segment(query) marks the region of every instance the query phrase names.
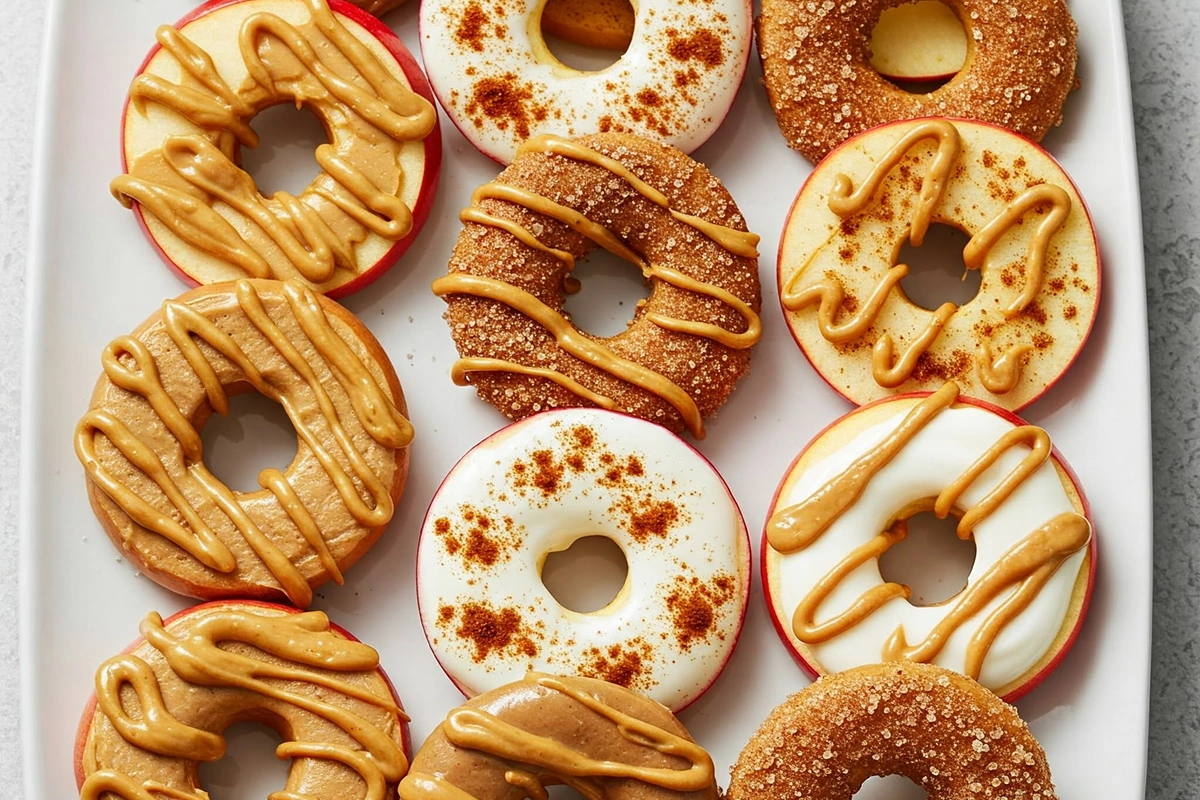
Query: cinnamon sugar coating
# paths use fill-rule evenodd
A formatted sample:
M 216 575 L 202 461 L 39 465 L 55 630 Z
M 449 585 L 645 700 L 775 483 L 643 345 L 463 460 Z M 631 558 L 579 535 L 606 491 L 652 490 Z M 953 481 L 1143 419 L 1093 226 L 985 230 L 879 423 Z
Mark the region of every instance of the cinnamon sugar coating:
M 962 70 L 943 86 L 925 95 L 906 92 L 879 75 L 870 65 L 870 36 L 883 10 L 903 4 L 904 0 L 860 0 L 856 2 L 764 0 L 758 28 L 758 44 L 768 96 L 787 144 L 815 162 L 850 136 L 892 121 L 930 116 L 964 117 L 995 123 L 1038 141 L 1061 120 L 1062 105 L 1075 83 L 1077 28 L 1063 0 L 945 0 L 961 20 L 967 35 L 968 51 Z
M 968 798 L 1006 798 L 1010 800 L 1055 800 L 1056 796 L 1043 750 L 1013 708 L 970 679 L 934 665 L 898 662 L 863 667 L 824 677 L 775 708 L 745 748 L 734 766 L 727 800 L 849 800 L 868 777 L 900 774 L 924 788 L 931 800 L 964 800 Z
M 757 312 L 761 304 L 757 259 L 736 255 L 647 198 L 624 179 L 603 166 L 552 153 L 524 151 L 494 182 L 527 190 L 569 208 L 611 232 L 649 265 L 669 269 L 732 293 Z M 746 331 L 749 324 L 740 312 L 721 300 L 650 277 L 651 296 L 637 307 L 627 330 L 613 337 L 584 336 L 605 346 L 617 356 L 650 368 L 681 388 L 695 403 L 701 417 L 709 417 L 723 404 L 749 366 L 750 349 L 729 347 L 711 338 L 669 330 L 646 318 L 652 313 L 681 320 L 708 322 L 734 334 Z M 677 408 L 661 396 L 622 379 L 564 350 L 546 328 L 500 300 L 464 294 L 448 294 L 446 316 L 461 357 L 496 359 L 559 372 L 594 393 L 614 400 L 618 409 L 680 432 L 686 421 Z M 598 134 L 575 141 L 617 161 L 667 197 L 671 209 L 741 231 L 747 230 L 743 217 L 727 190 L 705 167 L 674 148 L 626 134 Z M 501 280 L 528 293 L 562 314 L 570 268 L 565 260 L 524 244 L 507 231 L 492 225 L 466 222 L 455 247 L 448 271 Z M 544 377 L 501 371 L 477 371 L 466 375 L 481 397 L 513 420 L 550 408 L 593 405 L 579 393 Z M 562 223 L 508 200 L 486 198 L 477 206 L 488 215 L 518 223 L 545 245 L 582 259 L 596 244 Z

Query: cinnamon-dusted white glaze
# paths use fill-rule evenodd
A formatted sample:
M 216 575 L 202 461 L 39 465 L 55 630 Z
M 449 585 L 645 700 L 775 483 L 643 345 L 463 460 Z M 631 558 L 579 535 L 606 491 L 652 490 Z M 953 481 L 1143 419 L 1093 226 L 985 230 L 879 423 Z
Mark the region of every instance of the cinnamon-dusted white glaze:
M 118 797 L 124 800 L 206 797 L 197 779 L 197 764 L 221 759 L 225 753 L 224 730 L 237 721 L 253 719 L 275 727 L 284 739 L 276 754 L 293 761 L 286 790 L 272 796 L 313 800 L 338 800 L 365 789 L 364 800 L 388 800 L 408 767 L 407 720 L 378 661 L 377 652 L 331 624 L 323 612 L 300 613 L 281 606 L 242 602 L 199 605 L 165 621 L 153 611 L 141 624 L 142 639 L 126 652 L 107 660 L 96 673 L 96 694 L 85 712 L 76 749 L 76 775 L 83 800 Z
M 603 678 L 642 692 L 675 710 L 695 700 L 717 677 L 734 648 L 745 612 L 750 573 L 748 540 L 739 510 L 714 467 L 677 437 L 650 423 L 617 413 L 591 409 L 566 409 L 536 415 L 507 427 L 470 451 L 451 471 L 433 499 L 422 530 L 417 562 L 417 589 L 422 623 L 437 658 L 455 683 L 469 696 L 514 681 L 530 669 Z M 562 608 L 540 579 L 544 558 L 586 536 L 606 536 L 620 545 L 629 567 L 626 583 L 608 606 L 591 614 Z
M 702 8 L 663 0 L 641 0 L 637 7 L 633 39 L 625 53 L 612 65 L 599 71 L 581 71 L 563 64 L 550 52 L 542 36 L 540 20 L 544 0 L 515 0 L 497 4 L 478 0 L 428 0 L 421 5 L 422 57 L 440 103 L 467 139 L 488 157 L 505 164 L 512 161 L 521 142 L 537 134 L 556 133 L 570 137 L 606 132 L 637 134 L 691 152 L 704 143 L 723 121 L 740 86 L 748 58 L 751 38 L 751 7 L 747 0 L 708 0 Z
M 87 472 L 92 506 L 114 542 L 148 576 L 174 590 L 206 598 L 237 596 L 285 599 L 303 608 L 311 601 L 313 586 L 341 576 L 373 543 L 391 517 L 405 481 L 412 428 L 404 416 L 404 399 L 388 357 L 363 325 L 345 309 L 298 283 L 247 280 L 199 288 L 170 301 L 129 336 L 118 337 L 103 353 L 104 372 L 94 391 L 91 408 L 77 426 L 74 447 Z M 212 412 L 227 413 L 231 393 L 254 390 L 280 403 L 297 431 L 297 455 L 285 470 L 267 469 L 258 476 L 262 490 L 244 493 L 227 488 L 204 464 L 200 428 Z
M 999 694 L 1011 694 L 1054 662 L 1077 629 L 1089 581 L 1091 529 L 1081 494 L 1052 450 L 1045 432 L 977 405 L 956 404 L 957 388 L 950 383 L 933 395 L 882 401 L 843 417 L 812 442 L 789 469 L 771 506 L 764 536 L 764 582 L 779 632 L 805 663 L 822 674 L 885 660 L 929 661 L 971 676 Z M 974 538 L 976 557 L 965 588 L 949 600 L 929 607 L 911 604 L 907 587 L 882 581 L 877 558 L 905 538 L 905 519 L 922 510 L 959 517 L 958 536 Z

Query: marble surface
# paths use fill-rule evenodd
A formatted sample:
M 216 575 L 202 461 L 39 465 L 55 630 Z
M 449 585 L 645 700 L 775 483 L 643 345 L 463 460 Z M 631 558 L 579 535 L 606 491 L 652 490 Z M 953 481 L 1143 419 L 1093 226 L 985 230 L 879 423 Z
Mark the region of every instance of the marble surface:
M 1155 582 L 1149 758 L 1146 797 L 1167 799 L 1193 797 L 1200 782 L 1200 450 L 1200 198 L 1200 50 L 1200 3 L 1193 0 L 1124 0 L 1132 79 L 1144 225 L 1152 371 L 1155 504 Z M 5 3 L 6 24 L 0 27 L 0 103 L 10 124 L 0 128 L 0 410 L 0 522 L 0 630 L 17 630 L 16 524 L 22 324 L 33 120 L 44 10 L 42 1 Z M 16 635 L 0 638 L 0 764 L 9 788 L 21 786 Z

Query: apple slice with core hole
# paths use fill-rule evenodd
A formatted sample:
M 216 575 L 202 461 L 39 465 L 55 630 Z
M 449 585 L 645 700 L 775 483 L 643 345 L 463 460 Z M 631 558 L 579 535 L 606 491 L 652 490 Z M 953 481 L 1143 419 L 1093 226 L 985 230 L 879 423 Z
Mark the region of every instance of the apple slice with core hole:
M 933 397 L 924 394 L 893 397 L 863 406 L 832 423 L 802 450 L 783 478 L 770 505 L 761 550 L 764 595 L 776 630 L 799 664 L 813 676 L 892 659 L 929 661 L 971 676 L 1011 702 L 1033 689 L 1058 665 L 1076 638 L 1086 613 L 1095 576 L 1096 541 L 1088 521 L 1089 507 L 1075 477 L 1044 434 L 1004 409 L 964 397 L 936 413 L 883 464 L 857 469 L 881 450 Z M 959 519 L 959 535 L 970 535 L 977 553 L 964 588 L 942 603 L 917 605 L 900 584 L 885 582 L 879 571 L 879 557 L 891 547 L 905 547 L 906 520 L 931 508 Z M 849 491 L 843 476 L 856 471 L 862 482 L 848 504 L 826 515 L 814 498 Z M 1008 480 L 1016 485 L 988 514 L 979 512 Z M 970 546 L 951 537 L 922 561 L 934 562 L 945 549 Z M 997 457 L 984 469 L 976 469 L 990 451 Z M 819 517 L 826 525 L 799 528 Z
M 786 322 L 805 355 L 829 385 L 856 405 L 901 392 L 933 390 L 949 379 L 958 382 L 964 393 L 1016 411 L 1035 401 L 1066 372 L 1085 343 L 1099 307 L 1100 263 L 1095 233 L 1082 197 L 1061 167 L 1038 145 L 1005 129 L 977 121 L 928 119 L 882 125 L 844 143 L 820 162 L 801 189 L 787 217 L 778 252 L 778 283 Z M 916 261 L 927 225 L 948 225 L 970 237 L 961 258 L 944 265 L 947 279 L 978 268 L 981 280 L 977 294 L 966 303 L 920 307 L 905 292 L 904 278 L 921 264 Z M 896 265 L 906 240 L 917 246 L 912 264 Z M 922 206 L 929 216 L 913 233 Z M 926 208 L 919 199 L 925 191 L 931 202 Z
M 196 9 L 173 27 L 161 27 L 157 44 L 138 71 L 123 118 L 123 174 L 112 182 L 113 195 L 133 206 L 139 222 L 164 260 L 188 282 L 201 284 L 246 277 L 298 278 L 333 298 L 350 294 L 381 276 L 411 244 L 430 213 L 441 167 L 441 140 L 431 90 L 418 64 L 393 33 L 374 16 L 339 0 L 215 0 Z M 287 102 L 315 113 L 330 140 L 314 153 L 322 170 L 298 196 L 281 191 L 265 198 L 239 165 L 241 148 L 258 144 L 251 120 L 260 111 Z

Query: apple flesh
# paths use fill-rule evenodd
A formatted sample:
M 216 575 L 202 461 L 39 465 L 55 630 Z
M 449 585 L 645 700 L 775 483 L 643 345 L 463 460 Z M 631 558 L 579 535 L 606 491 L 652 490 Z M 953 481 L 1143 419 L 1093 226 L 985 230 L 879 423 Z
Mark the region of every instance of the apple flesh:
M 1035 664 L 1017 679 L 1003 686 L 991 688 L 1007 702 L 1014 702 L 1038 686 L 1060 663 L 1072 647 L 1081 629 L 1090 604 L 1096 573 L 1097 545 L 1094 530 L 1076 579 L 1065 619 L 1051 646 Z M 897 396 L 869 403 L 837 419 L 815 436 L 793 460 L 775 492 L 767 511 L 767 521 L 783 507 L 782 498 L 800 473 L 831 454 L 841 445 L 894 413 L 896 403 L 911 407 L 928 395 L 922 393 Z M 769 545 L 765 526 L 760 545 L 760 566 L 768 612 L 777 634 L 799 666 L 813 678 L 826 673 L 811 646 L 799 641 L 792 632 L 793 609 L 785 607 L 781 599 L 780 561 L 785 557 Z M 1064 490 L 1078 513 L 1091 520 L 1090 507 L 1075 474 L 1055 447 L 1050 459 Z M 1016 427 L 1029 424 L 1011 412 L 985 402 L 960 396 L 954 405 L 970 405 L 991 412 Z M 947 606 L 953 602 L 952 598 L 939 605 Z
M 399 199 L 412 211 L 412 228 L 404 237 L 394 241 L 369 231 L 353 247 L 355 263 L 353 270 L 339 265 L 330 279 L 309 286 L 335 299 L 350 294 L 374 282 L 403 255 L 416 238 L 429 215 L 437 189 L 442 157 L 440 128 L 437 122 L 422 140 L 401 143 L 397 149 Z M 230 87 L 241 87 L 248 74 L 238 50 L 238 38 L 242 23 L 250 14 L 262 12 L 274 13 L 293 23 L 304 23 L 309 17 L 305 4 L 294 0 L 211 0 L 181 19 L 174 27 L 212 55 L 218 71 Z M 420 66 L 392 31 L 372 15 L 342 0 L 327 0 L 343 24 L 399 80 L 432 105 L 433 92 Z M 196 285 L 247 277 L 241 269 L 184 241 L 138 203 L 132 203 L 137 221 L 162 259 L 189 284 Z M 142 109 L 127 101 L 122 122 L 122 169 L 126 171 L 145 154 L 156 152 L 170 135 L 202 133 L 201 129 L 167 108 L 151 102 Z M 254 223 L 218 200 L 214 205 L 262 255 L 276 246 Z M 175 58 L 156 44 L 139 68 L 138 75 L 152 74 L 173 82 L 180 80 L 181 70 Z M 296 277 L 291 271 L 273 277 Z M 235 144 L 234 163 L 240 160 Z
M 945 80 L 961 70 L 967 54 L 967 38 L 962 24 L 954 12 L 939 0 L 919 0 L 885 10 L 871 35 L 871 66 L 882 75 L 892 81 L 918 83 Z
M 1016 412 L 1039 398 L 1067 372 L 1085 344 L 1098 311 L 1101 284 L 1099 251 L 1090 215 L 1074 184 L 1053 158 L 1036 143 L 998 126 L 971 120 L 949 120 L 960 133 L 961 147 L 944 197 L 933 213 L 933 222 L 953 226 L 973 237 L 1029 185 L 1046 183 L 1061 187 L 1072 203 L 1067 219 L 1049 240 L 1038 293 L 1024 311 L 1008 319 L 1000 311 L 1023 289 L 1029 243 L 1045 208 L 1032 209 L 990 248 L 980 269 L 981 281 L 977 296 L 957 308 L 908 379 L 893 388 L 880 385 L 872 371 L 872 347 L 886 333 L 893 338 L 896 357 L 928 326 L 933 311 L 913 304 L 900 285 L 894 286 L 879 310 L 878 321 L 851 343 L 834 344 L 819 332 L 816 303 L 794 311 L 784 306 L 784 317 L 801 351 L 830 386 L 856 405 L 903 392 L 933 391 L 949 378 L 959 383 L 964 393 Z M 906 239 L 919 184 L 937 148 L 933 140 L 917 142 L 902 163 L 884 178 L 869 206 L 844 220 L 829 208 L 829 197 L 837 175 L 846 175 L 857 188 L 884 154 L 921 120 L 908 120 L 877 127 L 845 142 L 821 161 L 802 187 L 785 220 L 777 257 L 777 278 L 782 302 L 785 289 L 800 290 L 833 273 L 848 297 L 861 305 L 897 258 Z M 1031 347 L 1021 358 L 1020 381 L 1007 392 L 990 392 L 980 379 L 981 347 L 987 344 L 996 358 L 1019 344 Z M 843 323 L 856 307 L 845 300 L 832 321 Z M 960 275 L 966 265 L 956 262 L 948 271 Z

